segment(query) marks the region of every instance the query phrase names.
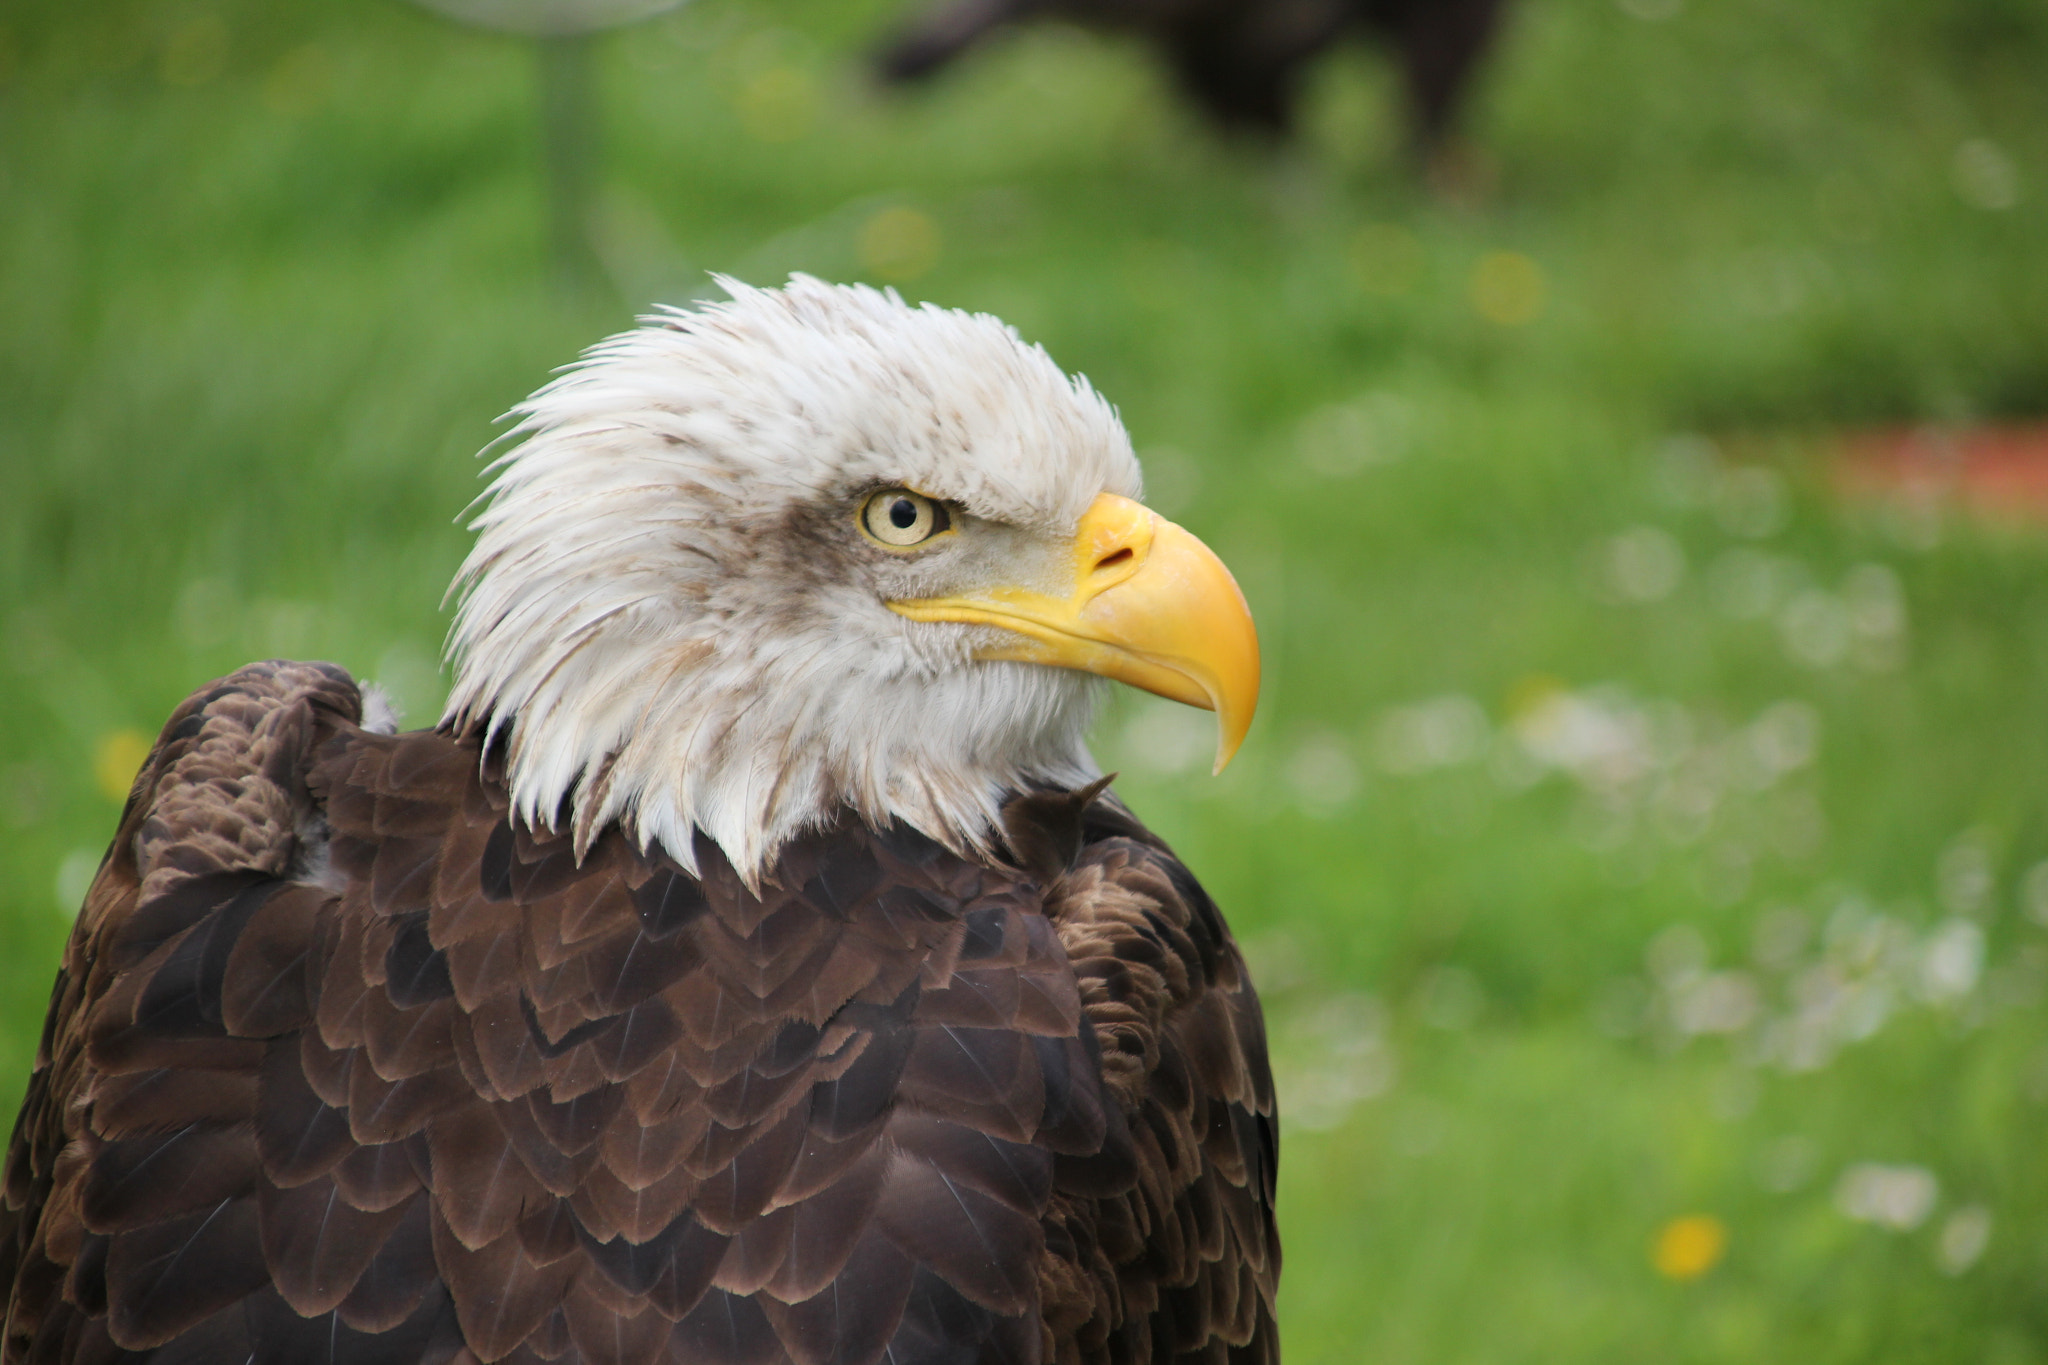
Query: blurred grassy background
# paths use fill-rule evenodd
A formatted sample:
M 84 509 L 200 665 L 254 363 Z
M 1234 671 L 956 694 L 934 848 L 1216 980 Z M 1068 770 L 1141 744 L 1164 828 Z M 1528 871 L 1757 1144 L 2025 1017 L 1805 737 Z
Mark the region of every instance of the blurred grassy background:
M 1304 145 L 1279 155 L 1213 144 L 1128 48 L 1060 30 L 1019 35 L 918 99 L 878 99 L 855 64 L 890 12 L 883 0 L 705 0 L 599 45 L 610 149 L 595 229 L 610 284 L 567 303 L 547 283 L 531 49 L 380 0 L 284 7 L 247 0 L 17 0 L 0 18 L 0 975 L 0 1096 L 11 1110 L 65 930 L 145 737 L 195 684 L 257 656 L 328 657 L 390 685 L 424 724 L 439 703 L 439 603 L 493 417 L 638 305 L 707 292 L 706 269 L 771 283 L 795 268 L 1003 315 L 1118 402 L 1150 467 L 1155 501 L 1218 547 L 1246 584 L 1269 652 L 1269 693 L 1250 742 L 1223 780 L 1200 775 L 1203 717 L 1124 697 L 1102 724 L 1101 756 L 1223 901 L 1259 965 L 1284 1082 L 1287 1351 L 1292 1362 L 2048 1360 L 2048 716 L 2048 537 L 2035 525 L 1968 522 L 1925 502 L 1841 504 L 1826 474 L 1842 426 L 2015 418 L 2048 411 L 2048 20 L 2036 0 L 1528 0 L 1473 111 L 1479 187 L 1457 206 L 1418 193 L 1400 166 L 1392 73 L 1363 52 L 1319 72 Z

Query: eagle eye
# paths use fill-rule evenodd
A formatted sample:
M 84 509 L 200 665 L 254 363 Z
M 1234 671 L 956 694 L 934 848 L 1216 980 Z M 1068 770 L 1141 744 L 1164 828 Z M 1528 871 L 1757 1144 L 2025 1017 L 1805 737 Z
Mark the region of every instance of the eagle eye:
M 863 504 L 859 517 L 861 527 L 870 538 L 889 548 L 901 549 L 916 546 L 950 529 L 950 519 L 944 504 L 906 489 L 892 488 L 874 494 Z

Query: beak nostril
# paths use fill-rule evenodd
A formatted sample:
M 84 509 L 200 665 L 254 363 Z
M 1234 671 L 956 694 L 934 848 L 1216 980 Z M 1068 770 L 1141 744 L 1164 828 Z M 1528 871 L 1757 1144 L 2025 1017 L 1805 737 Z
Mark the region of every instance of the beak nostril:
M 1133 550 L 1128 547 L 1124 547 L 1100 559 L 1095 566 L 1096 572 L 1115 568 L 1131 560 L 1134 556 Z

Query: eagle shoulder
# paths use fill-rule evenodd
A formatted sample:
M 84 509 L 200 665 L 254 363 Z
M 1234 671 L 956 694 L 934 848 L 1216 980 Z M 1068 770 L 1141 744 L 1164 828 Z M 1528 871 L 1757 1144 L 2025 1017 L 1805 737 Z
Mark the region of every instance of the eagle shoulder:
M 249 665 L 198 690 L 174 711 L 136 777 L 114 839 L 90 888 L 65 951 L 0 1187 L 0 1284 L 7 1308 L 0 1357 L 86 1358 L 110 1348 L 104 1323 L 78 1311 L 80 1291 L 106 1308 L 103 1224 L 127 1186 L 175 1187 L 236 1219 L 230 1207 L 248 1165 L 233 1129 L 253 1113 L 262 1044 L 229 1037 L 217 1018 L 193 1028 L 164 1027 L 168 992 L 141 991 L 142 983 L 212 967 L 206 953 L 191 951 L 225 905 L 252 912 L 260 893 L 320 859 L 322 831 L 305 775 L 324 727 L 360 719 L 361 698 L 349 675 L 332 665 L 273 661 Z M 153 1299 L 168 1303 L 197 1272 L 234 1282 L 248 1267 L 176 1257 L 144 1269 Z M 195 1230 L 173 1210 L 150 1209 L 160 1243 Z M 164 1083 L 176 1071 L 167 1135 Z M 95 1168 L 126 1174 L 109 1185 L 91 1178 Z
M 1093 1027 L 1112 1114 L 1110 1139 L 1095 1158 L 1061 1160 L 1050 1210 L 1041 1294 L 1055 1361 L 1062 1362 L 1186 1361 L 1275 1362 L 1280 1355 L 1274 1312 L 1281 1257 L 1274 1216 L 1278 1152 L 1277 1117 L 1261 1010 L 1244 961 L 1217 906 L 1169 848 L 1107 795 L 1079 811 L 1079 849 L 1047 894 L 1046 907 L 1077 978 L 1085 1015 Z

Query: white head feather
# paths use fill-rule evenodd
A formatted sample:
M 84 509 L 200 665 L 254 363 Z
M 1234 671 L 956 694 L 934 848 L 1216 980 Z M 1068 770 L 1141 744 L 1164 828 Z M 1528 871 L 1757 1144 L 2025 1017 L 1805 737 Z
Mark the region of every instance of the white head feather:
M 838 539 L 864 491 L 906 485 L 1031 539 L 1067 535 L 1100 492 L 1139 496 L 1140 474 L 1127 437 L 1110 405 L 999 321 L 797 276 L 777 291 L 721 280 L 732 300 L 691 310 L 665 309 L 599 346 L 515 410 L 517 446 L 496 460 L 476 544 L 457 577 L 463 596 L 450 640 L 456 675 L 443 726 L 484 728 L 505 742 L 513 807 L 536 827 L 572 821 L 581 848 L 612 820 L 692 867 L 693 831 L 702 831 L 751 880 L 789 838 L 849 807 L 872 824 L 900 820 L 961 851 L 985 848 L 1003 793 L 1034 780 L 1079 784 L 1097 773 L 1084 741 L 1095 689 L 1088 675 L 1030 664 L 973 661 L 971 650 L 989 628 L 914 622 L 888 609 L 880 573 L 899 591 L 914 567 L 868 565 Z

